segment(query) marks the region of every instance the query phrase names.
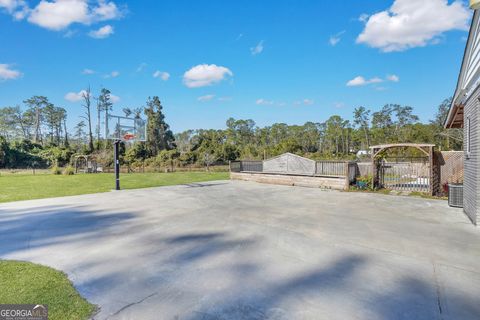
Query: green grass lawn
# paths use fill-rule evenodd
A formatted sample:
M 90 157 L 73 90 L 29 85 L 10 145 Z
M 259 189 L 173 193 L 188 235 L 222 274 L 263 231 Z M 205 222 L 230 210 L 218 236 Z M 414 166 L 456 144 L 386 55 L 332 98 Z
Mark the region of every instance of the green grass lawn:
M 113 174 L 105 174 L 98 174 L 56 175 L 14 175 L 0 176 L 0 202 L 4 202 L 65 196 L 105 192 L 114 189 L 115 182 Z M 199 182 L 228 179 L 229 175 L 228 172 L 175 172 L 173 173 L 144 173 L 122 174 L 120 177 L 122 189 L 131 189 L 184 184 Z
M 0 282 L 1 286 L 0 295 L 0 304 L 41 304 L 48 305 L 49 320 L 62 320 L 66 319 L 77 320 L 87 319 L 95 310 L 95 306 L 91 304 L 81 297 L 72 285 L 64 273 L 58 271 L 51 268 L 27 262 L 11 261 L 0 261 Z

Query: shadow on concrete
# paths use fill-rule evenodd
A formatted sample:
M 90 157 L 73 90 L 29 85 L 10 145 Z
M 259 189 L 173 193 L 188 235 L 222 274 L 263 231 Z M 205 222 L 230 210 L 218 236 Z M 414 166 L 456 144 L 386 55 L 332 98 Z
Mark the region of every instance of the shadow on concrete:
M 454 288 L 450 287 L 447 289 L 435 286 L 433 283 L 428 283 L 412 275 L 402 279 L 393 288 L 389 288 L 387 292 L 379 292 L 368 300 L 370 301 L 364 306 L 375 314 L 378 319 L 407 320 L 411 319 L 420 320 L 440 319 L 444 320 L 451 319 L 451 320 L 458 319 L 469 320 L 480 319 L 480 303 L 464 293 L 460 292 L 458 287 Z
M 297 298 L 301 296 L 331 291 L 348 290 L 348 283 L 355 274 L 355 269 L 362 266 L 367 262 L 364 257 L 356 255 L 343 257 L 329 265 L 319 270 L 313 270 L 293 277 L 289 280 L 279 283 L 273 283 L 265 289 L 263 289 L 260 296 L 256 290 L 252 288 L 251 292 L 242 292 L 237 299 L 228 299 L 213 307 L 202 310 L 197 310 L 195 314 L 188 318 L 188 320 L 239 319 L 290 319 L 288 311 L 283 310 L 282 306 L 283 302 L 291 298 Z M 249 266 L 249 271 L 259 269 L 256 267 Z
M 238 251 L 246 249 L 251 245 L 255 243 L 255 239 L 230 239 L 226 233 L 204 233 L 202 234 L 190 234 L 163 239 L 168 244 L 177 246 L 174 251 L 179 252 L 170 257 L 169 262 L 176 264 L 180 267 L 183 265 L 187 265 L 201 259 L 205 259 L 210 257 L 235 250 Z
M 193 242 L 201 242 L 214 240 L 219 238 L 225 235 L 224 233 L 198 233 L 194 234 L 189 234 L 178 236 L 167 238 L 164 241 L 170 244 L 186 243 Z
M 81 237 L 96 237 L 100 235 L 110 228 L 117 226 L 124 223 L 135 216 L 127 212 L 116 212 L 108 213 L 92 211 L 80 206 L 68 207 L 70 206 L 49 206 L 37 209 L 0 211 L 0 256 L 18 251 L 52 245 L 58 243 L 66 243 L 75 239 L 74 241 L 81 241 Z
M 242 260 L 243 254 L 247 254 L 252 247 L 261 241 L 261 237 L 236 238 L 225 232 L 185 233 L 170 237 L 150 233 L 144 234 L 140 231 L 133 231 L 143 236 L 135 245 L 153 243 L 152 248 L 159 247 L 159 251 L 149 253 L 148 264 L 140 265 L 133 271 L 119 268 L 89 278 L 80 284 L 76 283 L 81 293 L 91 297 L 105 296 L 114 291 L 132 290 L 124 304 L 110 314 L 118 314 L 144 298 L 155 297 L 155 293 L 188 281 L 196 267 L 208 267 L 208 262 L 224 254 L 229 254 L 236 258 L 234 262 L 225 260 L 215 269 L 232 275 L 231 291 L 213 305 L 200 304 L 196 310 L 184 319 L 190 320 L 237 319 L 292 319 L 289 301 L 295 300 L 297 306 L 330 296 L 353 299 L 359 310 L 370 315 L 370 319 L 390 320 L 457 319 L 478 319 L 480 304 L 472 298 L 472 294 L 453 288 L 447 289 L 448 299 L 444 296 L 444 291 L 414 275 L 400 279 L 389 287 L 370 288 L 371 284 L 362 282 L 357 271 L 369 267 L 370 262 L 366 256 L 352 254 L 343 256 L 327 265 L 321 265 L 276 281 L 263 278 L 268 267 L 259 263 L 254 259 Z M 89 210 L 85 207 L 51 206 L 32 210 L 0 211 L 0 256 L 28 249 L 90 238 L 101 239 L 103 234 L 120 226 L 120 231 L 131 230 L 125 224 L 130 225 L 134 215 L 127 212 L 98 212 Z M 92 261 L 79 261 L 78 269 L 95 269 L 110 261 L 96 260 Z M 241 285 L 246 279 L 257 279 L 262 284 L 254 289 Z M 138 277 L 128 278 L 128 272 L 134 272 Z M 141 289 L 148 288 L 146 297 Z

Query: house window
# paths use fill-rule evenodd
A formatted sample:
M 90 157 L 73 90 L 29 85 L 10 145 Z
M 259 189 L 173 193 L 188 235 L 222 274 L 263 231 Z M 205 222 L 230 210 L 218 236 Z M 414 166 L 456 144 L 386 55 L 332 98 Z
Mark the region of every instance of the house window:
M 465 125 L 465 135 L 466 135 L 465 140 L 466 146 L 465 144 L 466 158 L 468 159 L 470 158 L 471 152 L 471 130 L 470 117 L 467 117 Z

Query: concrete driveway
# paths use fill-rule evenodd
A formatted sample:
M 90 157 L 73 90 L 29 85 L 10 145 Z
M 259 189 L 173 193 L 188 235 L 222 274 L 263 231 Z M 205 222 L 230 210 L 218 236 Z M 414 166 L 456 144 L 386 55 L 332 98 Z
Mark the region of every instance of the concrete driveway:
M 264 185 L 246 182 L 217 181 L 209 183 L 157 188 L 4 204 L 0 206 L 0 258 L 27 260 L 47 265 L 65 271 L 83 296 L 101 308 L 95 319 L 369 319 L 480 319 L 480 230 L 472 226 L 460 210 L 448 208 L 445 201 L 368 194 L 325 191 L 317 189 Z

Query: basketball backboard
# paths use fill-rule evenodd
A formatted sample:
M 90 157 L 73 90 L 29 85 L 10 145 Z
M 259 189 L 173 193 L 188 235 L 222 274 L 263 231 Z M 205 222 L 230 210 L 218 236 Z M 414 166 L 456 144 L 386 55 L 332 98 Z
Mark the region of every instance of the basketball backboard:
M 121 116 L 117 116 L 108 114 L 105 123 L 105 138 L 112 140 L 129 142 L 142 141 L 146 141 L 146 121 L 140 117 L 133 118 Z

